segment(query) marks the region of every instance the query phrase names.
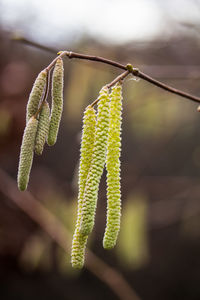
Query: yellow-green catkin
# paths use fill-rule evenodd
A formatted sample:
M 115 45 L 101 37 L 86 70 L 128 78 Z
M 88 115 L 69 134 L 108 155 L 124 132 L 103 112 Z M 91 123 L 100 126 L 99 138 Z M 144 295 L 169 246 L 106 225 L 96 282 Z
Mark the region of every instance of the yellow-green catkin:
M 61 118 L 63 109 L 63 83 L 64 75 L 63 62 L 61 58 L 58 58 L 53 71 L 52 80 L 52 104 L 50 121 L 48 138 L 47 142 L 49 146 L 51 146 L 55 144 L 57 139 L 58 132 Z
M 29 180 L 30 173 L 32 165 L 35 142 L 36 133 L 37 131 L 38 121 L 35 117 L 31 117 L 28 122 L 25 128 L 23 136 L 20 154 L 19 164 L 18 173 L 18 186 L 19 190 L 23 191 L 26 190 Z
M 110 107 L 110 116 L 108 138 L 107 155 L 106 159 L 107 179 L 107 221 L 106 228 L 103 241 L 103 247 L 106 249 L 110 249 L 115 246 L 120 227 L 121 207 L 121 197 L 120 174 L 120 165 L 121 143 L 121 135 L 122 105 L 122 86 L 119 82 L 112 89 L 110 96 L 111 100 Z
M 78 208 L 76 226 L 72 241 L 71 260 L 72 266 L 75 268 L 82 268 L 84 264 L 85 250 L 88 235 L 82 235 L 79 230 L 83 201 L 84 192 L 85 188 L 86 181 L 91 163 L 94 145 L 95 132 L 96 120 L 96 116 L 94 108 L 89 105 L 84 112 L 83 123 L 82 139 L 81 144 L 81 151 L 80 149 L 81 154 L 79 168 L 79 187 L 78 204 Z
M 95 134 L 95 138 L 93 155 L 90 169 L 88 174 L 84 193 L 84 197 L 81 215 L 80 231 L 83 235 L 87 235 L 93 230 L 95 216 L 99 185 L 100 179 L 102 175 L 105 162 L 107 144 L 109 121 L 109 92 L 106 86 L 101 89 L 99 97 L 98 107 L 97 122 Z
M 38 125 L 35 142 L 35 153 L 39 155 L 41 155 L 43 151 L 44 146 L 49 129 L 49 123 L 50 111 L 49 104 L 45 101 L 41 110 L 39 117 Z
M 26 114 L 26 124 L 32 116 L 37 112 L 40 101 L 44 92 L 44 89 L 46 85 L 47 81 L 47 72 L 46 70 L 42 70 L 38 75 L 34 83 L 33 87 L 31 91 L 27 105 Z

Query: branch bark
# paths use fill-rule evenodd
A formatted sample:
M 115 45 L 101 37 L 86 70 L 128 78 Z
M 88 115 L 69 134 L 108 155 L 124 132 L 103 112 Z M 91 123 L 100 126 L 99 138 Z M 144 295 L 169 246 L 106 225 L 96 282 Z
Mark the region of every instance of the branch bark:
M 142 79 L 156 86 L 169 92 L 180 96 L 184 98 L 192 101 L 198 103 L 200 103 L 200 97 L 198 97 L 172 87 L 161 82 L 155 79 L 144 73 L 136 68 L 133 68 L 131 64 L 124 65 L 118 62 L 98 56 L 88 55 L 83 54 L 70 51 L 63 51 L 59 54 L 63 56 L 65 55 L 70 59 L 74 58 L 99 62 L 106 64 L 111 65 L 114 67 L 124 70 L 128 70 L 132 75 Z M 55 54 L 57 52 L 55 49 L 51 48 L 45 46 L 27 39 L 23 37 L 13 37 L 13 39 L 33 47 L 50 52 Z M 53 66 L 50 63 L 51 67 Z

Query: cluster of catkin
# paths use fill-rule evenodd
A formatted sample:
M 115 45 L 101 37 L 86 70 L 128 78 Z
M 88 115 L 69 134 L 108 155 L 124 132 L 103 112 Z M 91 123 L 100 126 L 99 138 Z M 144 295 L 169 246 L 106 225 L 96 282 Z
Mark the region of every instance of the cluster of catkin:
M 122 83 L 118 82 L 109 93 L 109 86 L 105 86 L 101 89 L 97 103 L 97 115 L 93 105 L 89 105 L 84 112 L 80 162 L 79 169 L 79 181 L 78 210 L 75 231 L 73 236 L 71 258 L 72 266 L 76 268 L 82 268 L 84 264 L 85 250 L 88 236 L 92 231 L 94 224 L 100 180 L 105 166 L 107 171 L 107 222 L 102 246 L 106 249 L 110 249 L 115 246 L 120 227 L 121 207 L 120 168 L 121 140 L 122 88 Z M 56 143 L 63 107 L 63 78 L 64 72 L 62 59 L 58 58 L 55 62 L 52 77 L 52 96 L 51 111 L 47 100 L 49 85 L 49 69 L 47 68 L 40 72 L 36 79 L 29 97 L 26 114 L 26 125 L 23 136 L 20 154 L 18 173 L 18 186 L 19 190 L 23 191 L 27 189 L 34 153 L 41 155 L 46 141 L 51 146 Z
M 56 143 L 58 131 L 60 123 L 63 107 L 63 62 L 61 58 L 58 58 L 55 65 L 52 76 L 52 99 L 51 112 L 47 101 L 49 74 L 49 70 L 45 69 L 41 71 L 36 79 L 29 97 L 26 114 L 26 125 L 23 136 L 20 154 L 18 173 L 18 186 L 19 190 L 23 191 L 27 189 L 31 169 L 33 160 L 34 152 L 39 155 L 42 154 L 45 142 L 51 146 Z
M 100 92 L 98 102 L 98 111 L 97 116 L 95 110 L 90 104 L 86 109 L 84 113 L 82 138 L 81 145 L 81 153 L 79 169 L 79 182 L 78 209 L 76 225 L 72 243 L 71 261 L 74 268 L 82 268 L 84 264 L 85 250 L 88 236 L 91 232 L 93 228 L 97 203 L 99 184 L 105 165 L 107 172 L 107 222 L 102 246 L 106 249 L 110 249 L 115 246 L 120 227 L 121 207 L 120 170 L 121 138 L 122 85 L 119 81 L 112 89 L 110 94 L 107 86 L 103 87 Z

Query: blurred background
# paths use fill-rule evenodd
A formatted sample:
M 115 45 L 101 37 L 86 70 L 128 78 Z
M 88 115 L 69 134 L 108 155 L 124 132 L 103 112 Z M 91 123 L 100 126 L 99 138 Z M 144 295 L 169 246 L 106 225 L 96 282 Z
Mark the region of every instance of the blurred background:
M 88 268 L 78 271 L 71 268 L 70 253 L 65 251 L 65 244 L 70 246 L 76 218 L 77 196 L 77 176 L 83 111 L 87 105 L 97 98 L 99 91 L 103 85 L 113 80 L 121 72 L 113 67 L 93 62 L 65 59 L 64 111 L 57 143 L 53 148 L 46 146 L 42 157 L 35 156 L 29 186 L 29 192 L 22 195 L 16 191 L 16 180 L 20 147 L 25 121 L 25 113 L 27 100 L 37 74 L 51 62 L 55 54 L 12 40 L 13 35 L 20 35 L 55 50 L 71 50 L 82 53 L 102 56 L 125 64 L 129 62 L 147 74 L 165 83 L 200 97 L 200 0 L 170 0 L 122 0 L 49 1 L 29 0 L 0 0 L 0 296 L 2 300 L 49 299 L 65 300 L 72 299 L 106 299 L 169 300 L 200 299 L 200 154 L 200 119 L 196 103 L 169 93 L 131 76 L 126 79 L 123 86 L 124 107 L 123 112 L 121 172 L 122 198 L 122 225 L 116 249 L 105 251 L 102 246 L 106 215 L 106 186 L 104 173 L 101 181 L 95 229 L 89 240 L 89 247 L 95 256 L 88 255 Z

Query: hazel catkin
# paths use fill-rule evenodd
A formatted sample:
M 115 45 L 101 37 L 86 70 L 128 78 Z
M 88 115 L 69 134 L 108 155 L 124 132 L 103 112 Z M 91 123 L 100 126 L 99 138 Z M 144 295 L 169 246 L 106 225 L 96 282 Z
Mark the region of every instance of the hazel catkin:
M 57 139 L 58 132 L 61 118 L 63 109 L 63 83 L 64 75 L 63 62 L 61 58 L 58 58 L 55 65 L 53 72 L 52 79 L 52 104 L 50 121 L 48 137 L 47 142 L 49 146 L 51 146 L 55 144 Z
M 49 105 L 46 100 L 42 107 L 39 117 L 38 125 L 35 142 L 35 153 L 39 155 L 41 155 L 43 151 L 44 146 L 49 129 L 49 120 L 50 112 Z
M 79 184 L 78 205 L 77 220 L 72 242 L 71 259 L 72 266 L 75 268 L 82 268 L 84 263 L 85 249 L 88 236 L 80 233 L 79 228 L 81 219 L 81 215 L 83 203 L 83 199 L 86 181 L 91 163 L 94 145 L 95 132 L 96 120 L 96 114 L 94 108 L 89 105 L 84 112 L 83 123 L 82 139 L 81 144 L 81 148 L 80 152 L 81 152 L 79 168 Z
M 26 123 L 28 123 L 29 119 L 37 112 L 40 101 L 44 92 L 44 89 L 46 85 L 47 81 L 47 72 L 46 70 L 42 70 L 38 75 L 33 85 L 29 98 L 27 105 L 26 114 Z
M 119 83 L 113 87 L 110 97 L 111 98 L 110 109 L 110 115 L 108 137 L 107 155 L 106 159 L 107 179 L 107 221 L 106 228 L 103 241 L 103 247 L 107 249 L 111 249 L 115 246 L 120 227 L 121 207 L 121 198 L 120 175 L 120 165 L 121 143 L 121 136 L 120 138 L 121 130 L 121 124 L 122 116 L 121 118 L 122 110 L 122 85 Z
M 29 181 L 29 177 L 32 165 L 35 142 L 36 133 L 37 131 L 38 121 L 34 116 L 29 119 L 29 120 L 25 128 L 23 136 L 21 148 L 20 153 L 19 165 L 18 170 L 18 176 L 17 181 L 18 179 L 18 186 L 19 190 L 23 191 L 26 190 Z
M 80 232 L 84 235 L 88 235 L 92 231 L 94 224 L 95 215 L 97 202 L 97 198 L 99 186 L 100 179 L 102 175 L 105 162 L 107 142 L 109 121 L 109 94 L 108 89 L 106 86 L 101 89 L 99 97 L 98 107 L 97 122 L 95 133 L 95 138 L 94 147 L 91 165 L 87 178 L 84 194 L 84 198 L 82 207 L 80 227 Z

